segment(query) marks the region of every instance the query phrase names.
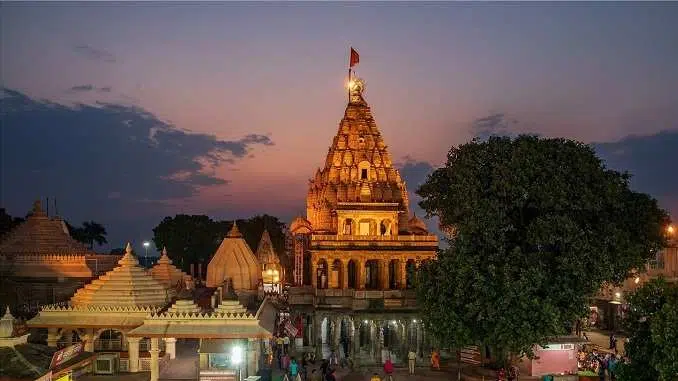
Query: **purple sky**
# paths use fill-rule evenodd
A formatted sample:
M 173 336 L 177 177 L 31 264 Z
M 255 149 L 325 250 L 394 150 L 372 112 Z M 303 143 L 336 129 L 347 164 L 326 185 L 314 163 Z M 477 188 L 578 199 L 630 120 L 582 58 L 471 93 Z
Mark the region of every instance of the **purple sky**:
M 344 110 L 348 46 L 355 46 L 362 60 L 356 72 L 367 81 L 366 97 L 395 159 L 413 176 L 410 185 L 424 178 L 416 170 L 440 164 L 450 146 L 462 143 L 474 136 L 475 121 L 494 114 L 513 131 L 574 138 L 591 143 L 608 143 L 606 153 L 620 155 L 614 144 L 634 144 L 637 138 L 661 143 L 667 157 L 653 157 L 661 152 L 648 148 L 645 160 L 638 155 L 614 161 L 623 169 L 653 172 L 652 160 L 678 162 L 675 143 L 678 123 L 678 3 L 420 3 L 147 3 L 141 6 L 130 3 L 4 3 L 0 12 L 2 87 L 19 93 L 25 106 L 11 108 L 12 118 L 3 113 L 3 154 L 0 204 L 16 215 L 24 215 L 35 197 L 58 197 L 62 214 L 74 220 L 94 219 L 108 226 L 115 248 L 124 241 L 150 238 L 150 229 L 165 215 L 179 213 L 206 213 L 218 218 L 244 217 L 265 212 L 287 219 L 303 211 L 307 180 L 322 162 Z M 636 186 L 657 196 L 666 208 L 678 213 L 677 180 L 664 181 L 669 174 L 660 172 Z M 39 114 L 34 108 L 42 99 L 68 106 L 59 110 L 45 106 Z M 37 143 L 33 139 L 41 140 L 42 160 L 24 158 Z M 16 133 L 29 115 L 36 128 L 33 132 Z M 223 154 L 209 165 L 199 158 L 216 149 Z M 89 174 L 70 185 L 73 170 Z M 125 129 L 137 116 L 139 129 L 132 132 Z M 78 102 L 93 105 L 99 100 L 107 107 L 77 107 Z M 158 129 L 169 131 L 162 141 L 154 138 Z M 164 184 L 171 173 L 180 183 Z M 75 131 L 77 122 L 87 126 Z

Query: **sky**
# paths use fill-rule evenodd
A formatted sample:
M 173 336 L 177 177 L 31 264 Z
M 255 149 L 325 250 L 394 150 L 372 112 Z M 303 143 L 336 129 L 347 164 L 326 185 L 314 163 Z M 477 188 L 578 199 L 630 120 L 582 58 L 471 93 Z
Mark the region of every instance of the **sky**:
M 361 54 L 356 73 L 367 82 L 365 95 L 393 157 L 413 192 L 431 170 L 443 163 L 448 149 L 484 132 L 496 130 L 572 138 L 592 144 L 611 167 L 633 173 L 632 186 L 658 198 L 661 206 L 678 216 L 678 42 L 678 3 L 587 2 L 525 3 L 474 2 L 398 3 L 352 2 L 346 3 L 238 2 L 58 3 L 3 2 L 0 8 L 0 84 L 3 89 L 0 112 L 0 205 L 13 215 L 24 216 L 35 198 L 56 198 L 59 214 L 76 223 L 92 219 L 108 228 L 110 247 L 121 247 L 128 240 L 140 246 L 164 216 L 185 213 L 207 214 L 218 219 L 245 218 L 266 212 L 287 221 L 304 212 L 307 181 L 322 163 L 345 109 L 348 50 L 351 45 Z

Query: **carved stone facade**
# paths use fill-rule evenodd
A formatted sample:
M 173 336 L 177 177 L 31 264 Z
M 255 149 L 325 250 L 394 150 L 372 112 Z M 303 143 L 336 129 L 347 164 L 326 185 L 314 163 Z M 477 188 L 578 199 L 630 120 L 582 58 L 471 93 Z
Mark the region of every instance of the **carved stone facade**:
M 423 343 L 423 331 L 415 329 L 416 311 L 413 278 L 421 261 L 434 258 L 438 245 L 438 237 L 429 233 L 424 222 L 415 217 L 410 218 L 406 184 L 393 164 L 388 150 L 369 108 L 362 95 L 363 83 L 356 80 L 350 90 L 350 99 L 323 166 L 309 182 L 306 218 L 298 217 L 290 224 L 295 260 L 295 287 L 290 288 L 288 300 L 296 319 L 301 319 L 304 327 L 302 337 L 304 346 L 313 346 L 318 353 L 327 356 L 321 348 L 337 350 L 346 354 L 359 350 L 361 359 L 379 360 L 381 347 L 387 346 L 392 355 L 415 348 L 417 340 Z M 371 331 L 358 334 L 361 329 Z

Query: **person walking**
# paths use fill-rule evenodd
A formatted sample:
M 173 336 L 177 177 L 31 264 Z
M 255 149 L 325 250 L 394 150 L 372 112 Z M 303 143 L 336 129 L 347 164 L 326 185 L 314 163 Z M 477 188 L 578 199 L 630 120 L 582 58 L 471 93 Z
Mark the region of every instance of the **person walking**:
M 410 350 L 408 354 L 408 363 L 409 373 L 410 375 L 414 375 L 415 371 L 416 355 L 416 353 L 412 350 Z
M 608 361 L 608 365 L 607 367 L 609 376 L 611 381 L 615 381 L 616 377 L 618 362 L 617 356 L 613 354 L 609 360 Z
M 431 355 L 431 364 L 432 368 L 436 370 L 440 370 L 440 356 L 437 350 L 434 350 Z
M 299 371 L 299 367 L 297 363 L 295 358 L 293 357 L 290 362 L 289 368 L 291 379 L 291 381 L 300 381 Z
M 384 381 L 393 381 L 393 379 L 392 375 L 394 370 L 394 366 L 390 356 L 389 356 L 383 366 L 384 372 L 386 376 L 385 375 Z

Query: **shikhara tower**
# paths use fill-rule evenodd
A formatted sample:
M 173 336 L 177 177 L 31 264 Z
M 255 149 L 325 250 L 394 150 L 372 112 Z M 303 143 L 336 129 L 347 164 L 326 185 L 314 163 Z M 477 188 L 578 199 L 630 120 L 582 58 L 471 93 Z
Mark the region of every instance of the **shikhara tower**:
M 324 162 L 309 182 L 306 217 L 299 216 L 289 226 L 294 239 L 295 263 L 295 286 L 290 290 L 289 301 L 298 318 L 306 322 L 303 335 L 304 344 L 324 348 L 338 347 L 339 343 L 350 342 L 351 351 L 367 351 L 376 356 L 377 349 L 386 346 L 402 352 L 406 346 L 419 345 L 408 341 L 414 340 L 421 344 L 422 338 L 411 332 L 404 334 L 415 317 L 416 308 L 412 284 L 414 274 L 420 261 L 434 257 L 438 246 L 437 236 L 429 233 L 423 221 L 410 214 L 406 184 L 393 164 L 391 155 L 368 105 L 363 96 L 365 85 L 362 80 L 355 78 L 349 82 L 349 100 Z M 359 337 L 355 335 L 360 329 L 368 330 Z

